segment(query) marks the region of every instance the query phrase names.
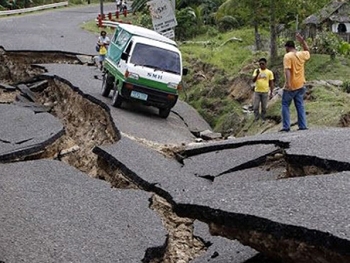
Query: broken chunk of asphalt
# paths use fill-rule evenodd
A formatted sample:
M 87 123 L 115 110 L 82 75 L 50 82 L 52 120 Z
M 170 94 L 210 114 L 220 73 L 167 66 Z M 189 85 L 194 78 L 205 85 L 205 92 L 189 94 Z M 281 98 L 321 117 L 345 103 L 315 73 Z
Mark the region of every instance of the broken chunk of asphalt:
M 197 113 L 195 109 L 186 103 L 180 100 L 178 100 L 174 107 L 173 106 L 172 111 L 182 119 L 188 128 L 195 137 L 200 137 L 199 134 L 202 131 L 207 130 L 211 130 L 211 129 L 210 125 L 206 122 L 202 116 Z
M 38 94 L 32 91 L 27 85 L 23 84 L 19 84 L 18 86 L 17 84 L 17 87 L 21 92 L 23 95 L 24 96 L 30 100 L 32 102 L 34 102 L 38 100 Z
M 258 144 L 256 145 L 250 145 L 242 146 L 237 148 L 218 151 L 209 152 L 190 157 L 183 160 L 184 165 L 182 169 L 183 173 L 184 172 L 192 173 L 198 176 L 204 176 L 204 173 L 213 177 L 213 178 L 232 172 L 252 168 L 260 165 L 266 161 L 267 156 L 273 155 L 281 150 L 273 144 Z
M 348 225 L 349 197 L 348 191 L 350 184 L 350 173 L 326 175 L 314 177 L 305 177 L 247 184 L 241 184 L 234 186 L 226 184 L 222 187 L 214 188 L 211 195 L 205 192 L 192 197 L 191 204 L 185 201 L 183 197 L 174 198 L 174 202 L 179 203 L 175 206 L 175 212 L 182 216 L 194 218 L 207 223 L 210 227 L 210 232 L 214 235 L 222 236 L 232 239 L 237 239 L 244 244 L 250 246 L 258 251 L 277 259 L 282 259 L 288 262 L 349 262 L 350 229 Z M 229 188 L 232 194 L 223 191 L 224 187 Z
M 42 105 L 32 102 L 28 101 L 24 102 L 20 100 L 14 102 L 13 105 L 16 105 L 22 107 L 31 109 L 34 113 L 49 112 L 52 110 L 52 106 L 46 106 Z
M 0 162 L 9 161 L 26 157 L 28 155 L 39 152 L 62 136 L 64 133 L 64 128 L 60 121 L 48 113 L 42 113 L 36 114 L 30 109 L 15 105 L 5 104 L 0 104 L 0 114 L 3 125 L 0 125 Z M 9 143 L 4 143 L 5 141 Z
M 205 140 L 210 140 L 221 139 L 222 137 L 221 133 L 214 132 L 211 130 L 204 130 L 199 133 L 200 138 L 203 138 Z
M 194 234 L 202 238 L 207 245 L 207 250 L 198 257 L 190 262 L 193 263 L 211 262 L 212 263 L 228 262 L 233 263 L 246 263 L 246 261 L 255 257 L 258 255 L 258 252 L 248 246 L 243 245 L 237 241 L 233 241 L 222 237 L 215 236 L 211 236 L 208 230 L 208 226 L 205 224 L 196 220 L 194 223 Z
M 7 85 L 9 84 L 0 83 L 0 88 L 6 91 L 11 92 L 16 90 L 16 87 L 15 86 Z
M 188 171 L 184 172 L 179 164 L 175 161 L 144 147 L 139 143 L 123 138 L 114 145 L 97 147 L 93 151 L 103 158 L 121 168 L 125 176 L 146 190 L 155 192 L 166 199 L 172 204 L 176 213 L 181 216 L 197 219 L 208 224 L 213 235 L 219 235 L 232 239 L 237 239 L 242 243 L 276 259 L 284 259 L 291 262 L 317 262 L 321 259 L 325 262 L 349 262 L 350 230 L 348 226 L 348 211 L 350 211 L 350 197 L 348 193 L 350 186 L 350 173 L 335 174 L 294 178 L 274 181 L 274 180 L 250 182 L 249 178 L 245 181 L 240 180 L 235 183 L 235 172 L 224 176 L 218 183 L 199 178 Z M 215 158 L 202 167 L 204 171 L 215 161 Z
M 179 153 L 183 159 L 208 152 L 212 152 L 216 151 L 241 147 L 243 145 L 248 145 L 273 144 L 279 147 L 283 150 L 283 154 L 286 161 L 290 166 L 315 166 L 325 170 L 325 173 L 337 172 L 350 170 L 350 163 L 348 157 L 350 154 L 350 142 L 348 139 L 350 135 L 350 129 L 344 128 L 324 128 L 322 129 L 311 129 L 302 132 L 298 131 L 294 131 L 287 133 L 267 133 L 254 136 L 250 136 L 203 144 L 193 144 L 187 147 Z M 299 176 L 307 175 L 307 172 L 303 171 Z
M 49 83 L 47 80 L 40 80 L 38 81 L 33 82 L 35 83 L 30 83 L 28 84 L 31 91 L 36 92 L 40 92 L 47 88 Z
M 0 243 L 1 251 L 0 260 L 7 262 L 18 262 L 22 261 L 41 262 L 149 262 L 161 253 L 165 242 L 167 233 L 158 215 L 149 208 L 151 194 L 144 191 L 130 190 L 119 190 L 110 187 L 109 183 L 89 177 L 76 169 L 61 162 L 50 160 L 37 160 L 18 163 L 4 164 L 0 166 L 0 189 L 2 189 L 0 212 Z

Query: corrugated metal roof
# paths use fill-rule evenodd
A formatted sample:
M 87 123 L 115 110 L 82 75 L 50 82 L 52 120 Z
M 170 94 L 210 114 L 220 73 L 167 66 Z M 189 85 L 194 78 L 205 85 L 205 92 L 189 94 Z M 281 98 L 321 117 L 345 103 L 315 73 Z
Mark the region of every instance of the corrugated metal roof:
M 328 19 L 332 17 L 333 21 L 341 22 L 337 20 L 339 19 L 345 19 L 346 16 L 343 14 L 339 15 L 335 14 L 336 11 L 345 4 L 348 5 L 348 3 L 346 2 L 342 2 L 335 1 L 331 2 L 316 13 L 306 18 L 303 22 L 305 24 L 319 24 L 323 23 L 326 19 Z M 348 14 L 347 19 L 348 20 L 342 20 L 342 22 L 349 21 L 350 14 Z
M 330 16 L 329 18 L 331 21 L 343 23 L 349 22 L 350 20 L 349 16 L 339 15 L 332 15 L 334 16 Z

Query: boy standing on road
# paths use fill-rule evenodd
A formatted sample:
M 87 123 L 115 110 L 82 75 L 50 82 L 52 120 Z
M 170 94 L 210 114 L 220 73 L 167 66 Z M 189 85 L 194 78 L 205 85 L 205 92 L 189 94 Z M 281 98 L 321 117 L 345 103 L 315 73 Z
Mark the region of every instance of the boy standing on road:
M 103 68 L 103 62 L 107 53 L 108 45 L 110 44 L 110 40 L 108 36 L 106 36 L 106 31 L 102 30 L 98 39 L 97 45 L 99 46 L 99 58 L 100 70 L 104 69 Z
M 268 97 L 271 99 L 273 95 L 274 83 L 274 77 L 273 72 L 266 68 L 267 61 L 264 57 L 259 60 L 259 69 L 254 70 L 253 75 L 253 82 L 255 82 L 254 97 L 253 102 L 253 106 L 255 121 L 259 120 L 260 115 L 259 112 L 260 104 L 261 106 L 261 118 L 264 123 L 268 99 Z
M 287 41 L 285 45 L 286 51 L 283 62 L 284 67 L 285 79 L 285 83 L 283 92 L 282 97 L 282 120 L 283 126 L 281 132 L 290 132 L 290 113 L 289 108 L 292 101 L 294 101 L 294 103 L 297 113 L 298 124 L 299 130 L 307 130 L 306 114 L 304 104 L 304 97 L 306 89 L 304 85 L 305 84 L 304 67 L 306 61 L 310 59 L 309 47 L 306 42 L 300 34 L 296 34 L 296 39 L 299 41 L 303 48 L 303 51 L 297 51 L 295 47 L 294 41 Z

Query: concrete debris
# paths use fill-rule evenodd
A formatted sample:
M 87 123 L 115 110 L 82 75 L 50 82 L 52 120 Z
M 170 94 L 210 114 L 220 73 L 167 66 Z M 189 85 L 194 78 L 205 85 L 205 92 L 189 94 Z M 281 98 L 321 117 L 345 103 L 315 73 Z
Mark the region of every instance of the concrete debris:
M 217 133 L 210 130 L 206 130 L 204 131 L 203 131 L 199 133 L 200 137 L 204 139 L 205 140 L 211 140 L 220 139 L 222 138 L 222 134 L 221 133 Z
M 41 92 L 42 91 L 48 87 L 48 81 L 46 80 L 41 80 L 43 81 L 38 81 L 29 85 L 31 91 L 37 92 Z
M 23 96 L 27 97 L 30 101 L 34 102 L 38 100 L 38 96 L 37 93 L 33 92 L 27 85 L 23 84 L 19 84 L 17 87 L 21 92 L 23 95 Z
M 0 83 L 0 88 L 5 90 L 6 91 L 10 91 L 11 92 L 16 90 L 16 87 L 2 83 Z

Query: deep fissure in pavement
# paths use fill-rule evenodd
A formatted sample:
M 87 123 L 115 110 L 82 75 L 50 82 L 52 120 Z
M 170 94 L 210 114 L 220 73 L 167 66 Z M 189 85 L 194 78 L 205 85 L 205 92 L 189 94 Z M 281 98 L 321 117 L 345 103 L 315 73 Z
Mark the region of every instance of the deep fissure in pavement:
M 0 89 L 0 103 L 11 103 L 23 95 L 16 86 L 20 84 L 25 84 L 29 87 L 38 84 L 39 88 L 35 89 L 37 97 L 36 103 L 48 108 L 50 113 L 59 118 L 65 128 L 65 134 L 42 151 L 22 158 L 16 161 L 49 158 L 62 161 L 77 168 L 93 177 L 108 181 L 112 187 L 123 189 L 131 188 L 138 189 L 138 187 L 126 178 L 117 167 L 108 164 L 104 159 L 98 157 L 91 151 L 95 146 L 108 144 L 117 142 L 120 138 L 119 132 L 114 125 L 107 110 L 99 105 L 90 101 L 66 83 L 54 78 L 47 78 L 43 80 L 37 76 L 45 72 L 44 68 L 32 64 L 52 63 L 83 64 L 71 54 L 50 52 L 6 52 L 0 49 L 0 63 L 0 75 L 3 83 L 15 88 L 15 90 Z M 155 210 L 159 214 L 168 233 L 164 248 L 151 248 L 157 252 L 147 253 L 143 262 L 155 263 L 160 262 L 181 262 L 185 263 L 197 256 L 200 251 L 205 250 L 204 244 L 197 238 L 193 236 L 193 220 L 176 216 L 169 204 L 163 199 L 154 195 L 149 209 Z M 162 147 L 160 151 L 169 156 L 173 155 L 173 148 Z
M 49 147 L 47 151 L 40 156 L 40 158 L 55 157 L 64 150 L 76 147 L 76 151 L 68 151 L 68 153 L 59 159 L 97 178 L 108 181 L 113 187 L 123 189 L 131 188 L 135 189 L 139 189 L 132 181 L 128 180 L 116 166 L 110 165 L 103 159 L 98 157 L 92 151 L 95 146 L 113 143 L 120 139 L 120 135 L 113 129 L 114 124 L 111 122 L 109 113 L 99 106 L 91 102 L 78 93 L 73 91 L 68 85 L 57 80 L 52 80 L 46 89 L 40 93 L 40 103 L 47 106 L 53 106 L 52 113 L 62 121 L 66 129 L 66 135 L 53 145 Z M 178 260 L 182 258 L 184 263 L 189 261 L 183 259 L 192 259 L 196 257 L 197 251 L 204 250 L 204 245 L 193 236 L 192 222 L 184 225 L 183 221 L 188 221 L 188 219 L 179 217 L 174 214 L 164 202 L 160 202 L 157 198 L 153 198 L 153 202 L 155 209 L 163 219 L 164 225 L 168 231 L 168 237 L 164 251 L 160 262 L 182 262 Z M 189 239 L 184 233 L 190 234 L 193 239 Z M 149 262 L 157 262 L 157 259 L 153 259 Z M 158 249 L 163 251 L 163 247 Z

